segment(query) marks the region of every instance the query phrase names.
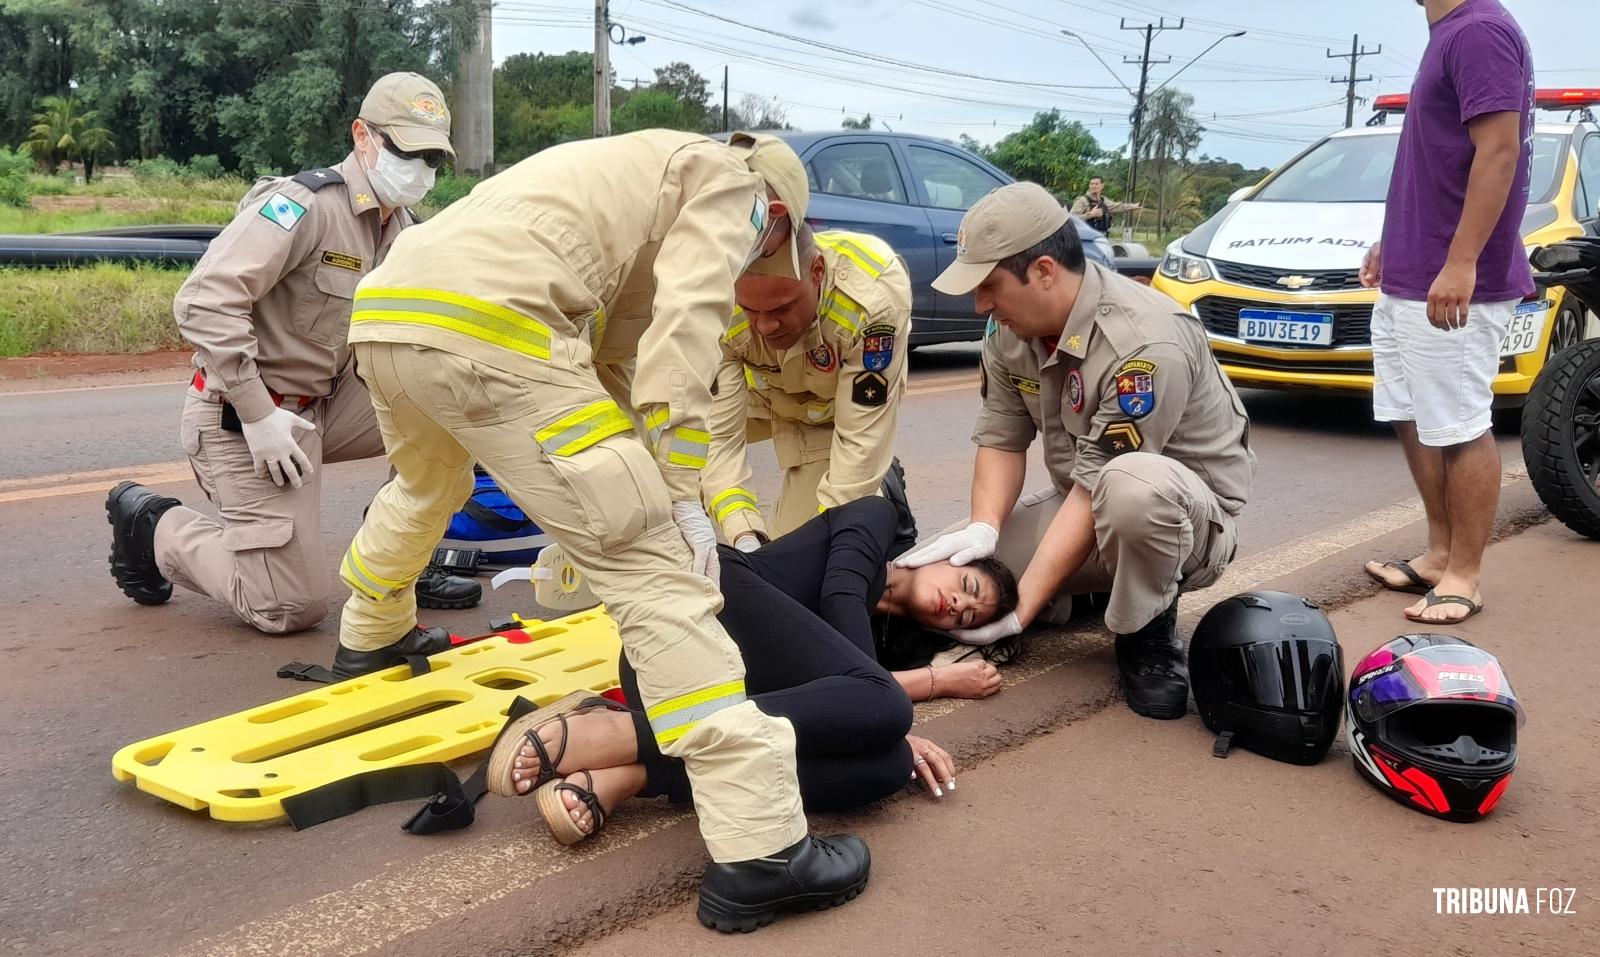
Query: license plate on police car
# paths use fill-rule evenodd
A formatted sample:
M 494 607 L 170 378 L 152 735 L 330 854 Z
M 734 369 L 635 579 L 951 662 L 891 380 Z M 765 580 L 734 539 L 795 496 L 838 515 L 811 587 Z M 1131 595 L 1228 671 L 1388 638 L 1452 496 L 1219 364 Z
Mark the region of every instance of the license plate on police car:
M 1552 303 L 1548 299 L 1520 304 L 1516 308 L 1500 344 L 1500 356 L 1506 357 L 1524 354 L 1536 350 L 1544 322 L 1544 317 L 1551 307 Z
M 1304 345 L 1332 346 L 1334 315 L 1330 313 L 1314 313 L 1256 309 L 1240 309 L 1239 338 L 1244 340 Z

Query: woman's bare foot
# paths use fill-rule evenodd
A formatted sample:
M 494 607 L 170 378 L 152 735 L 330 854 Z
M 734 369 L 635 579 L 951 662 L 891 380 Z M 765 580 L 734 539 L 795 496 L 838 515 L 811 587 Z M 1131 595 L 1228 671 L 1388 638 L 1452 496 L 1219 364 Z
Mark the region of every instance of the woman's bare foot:
M 988 697 L 1000 690 L 1001 679 L 996 667 L 985 659 L 973 660 L 933 667 L 933 697 L 945 698 L 979 699 Z
M 642 764 L 631 764 L 623 766 L 572 773 L 568 778 L 571 784 L 586 787 L 595 793 L 607 818 L 621 802 L 639 794 L 646 785 L 646 771 Z M 575 824 L 585 835 L 593 833 L 595 823 L 590 809 L 578 796 L 568 789 L 558 789 L 563 803 Z
M 608 710 L 596 710 L 569 717 L 565 723 L 567 739 L 564 754 L 562 750 L 563 723 L 552 721 L 538 728 L 538 735 L 553 759 L 559 754 L 559 763 L 555 769 L 558 774 L 569 774 L 576 770 L 630 765 L 637 761 L 637 744 L 630 712 Z M 512 761 L 512 784 L 520 795 L 529 793 L 540 772 L 540 758 L 532 745 L 524 743 Z

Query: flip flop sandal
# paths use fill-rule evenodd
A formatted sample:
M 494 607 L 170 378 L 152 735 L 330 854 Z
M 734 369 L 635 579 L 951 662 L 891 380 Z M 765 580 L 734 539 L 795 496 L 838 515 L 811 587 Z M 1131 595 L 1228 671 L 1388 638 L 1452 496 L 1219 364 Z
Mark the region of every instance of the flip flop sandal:
M 1431 608 L 1444 604 L 1462 605 L 1468 608 L 1467 614 L 1455 619 L 1428 619 L 1413 614 L 1408 608 L 1405 612 L 1405 617 L 1414 622 L 1433 625 L 1454 625 L 1464 622 L 1482 611 L 1484 606 L 1464 596 L 1454 595 L 1439 595 L 1430 589 L 1424 596 L 1425 608 Z
M 512 775 L 517 754 L 523 746 L 532 747 L 539 758 L 539 769 L 528 794 L 556 778 L 556 769 L 564 756 L 568 739 L 566 724 L 568 717 L 603 707 L 614 710 L 626 710 L 616 703 L 587 691 L 574 691 L 550 704 L 512 720 L 500 735 L 488 759 L 485 784 L 492 794 L 509 797 L 524 797 L 524 793 L 517 790 Z M 539 729 L 553 722 L 561 723 L 561 742 L 553 760 L 538 733 Z
M 589 771 L 581 770 L 562 780 L 548 782 L 535 792 L 538 808 L 557 843 L 568 846 L 597 835 L 606 823 L 606 814 L 597 795 L 593 790 L 593 778 Z M 589 810 L 593 823 L 592 829 L 586 832 L 572 818 L 571 814 L 561 796 L 561 791 L 567 791 L 575 795 Z M 571 781 L 578 774 L 584 774 L 587 786 L 581 786 Z
M 1381 567 L 1388 568 L 1393 568 L 1399 571 L 1409 580 L 1411 584 L 1402 586 L 1395 586 L 1382 576 L 1364 567 L 1364 571 L 1387 590 L 1404 593 L 1419 595 L 1425 595 L 1432 590 L 1432 586 L 1406 561 L 1385 561 Z

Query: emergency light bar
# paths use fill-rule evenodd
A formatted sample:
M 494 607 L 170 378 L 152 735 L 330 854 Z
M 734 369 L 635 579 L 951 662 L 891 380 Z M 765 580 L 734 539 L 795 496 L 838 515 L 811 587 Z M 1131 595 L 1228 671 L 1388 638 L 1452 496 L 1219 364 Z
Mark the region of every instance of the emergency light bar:
M 1536 109 L 1558 111 L 1581 110 L 1585 120 L 1593 120 L 1592 106 L 1600 106 L 1600 88 L 1541 88 L 1535 90 L 1534 105 Z M 1375 115 L 1367 125 L 1383 125 L 1389 114 L 1403 114 L 1409 106 L 1409 93 L 1396 93 L 1377 96 L 1373 102 Z

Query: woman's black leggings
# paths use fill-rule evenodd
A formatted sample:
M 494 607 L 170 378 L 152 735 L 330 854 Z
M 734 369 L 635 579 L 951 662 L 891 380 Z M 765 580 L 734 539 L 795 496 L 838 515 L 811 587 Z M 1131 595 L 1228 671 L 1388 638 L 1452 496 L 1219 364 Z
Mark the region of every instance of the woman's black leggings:
M 798 780 L 805 809 L 820 812 L 842 811 L 882 799 L 907 785 L 914 761 L 905 737 L 912 725 L 912 704 L 902 688 L 877 661 L 805 607 L 761 577 L 742 552 L 720 546 L 721 588 L 726 602 L 718 618 L 738 646 L 746 666 L 746 693 L 765 714 L 788 719 L 795 730 Z M 682 760 L 661 755 L 644 714 L 633 669 L 624 654 L 620 664 L 622 686 L 633 713 L 640 762 L 645 765 L 649 781 L 641 797 L 665 796 L 677 803 L 691 800 L 689 781 Z

